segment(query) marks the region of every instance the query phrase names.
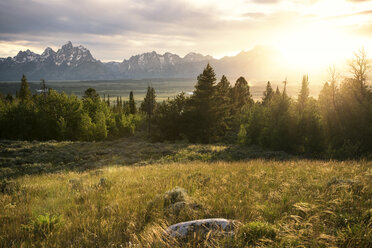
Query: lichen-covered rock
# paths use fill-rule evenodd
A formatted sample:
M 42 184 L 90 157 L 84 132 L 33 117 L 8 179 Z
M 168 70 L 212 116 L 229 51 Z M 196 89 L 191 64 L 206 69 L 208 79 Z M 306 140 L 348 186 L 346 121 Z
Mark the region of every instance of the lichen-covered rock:
M 156 195 L 153 200 L 147 203 L 146 215 L 145 216 L 147 222 L 153 219 L 166 217 L 170 221 L 177 219 L 181 215 L 185 218 L 194 218 L 201 211 L 205 210 L 202 205 L 198 203 L 187 194 L 185 189 L 180 187 L 176 187 L 168 191 L 163 194 Z
M 214 218 L 210 219 L 206 219 L 194 220 L 180 223 L 169 226 L 166 231 L 166 234 L 173 238 L 185 238 L 194 236 L 195 233 L 199 235 L 206 235 L 211 232 L 213 232 L 225 235 L 232 235 L 234 231 L 235 227 L 237 223 L 236 221 L 219 218 Z
M 182 188 L 177 186 L 173 189 L 169 191 L 167 191 L 164 195 L 164 207 L 167 207 L 178 202 L 184 202 L 187 200 L 188 196 L 185 189 Z

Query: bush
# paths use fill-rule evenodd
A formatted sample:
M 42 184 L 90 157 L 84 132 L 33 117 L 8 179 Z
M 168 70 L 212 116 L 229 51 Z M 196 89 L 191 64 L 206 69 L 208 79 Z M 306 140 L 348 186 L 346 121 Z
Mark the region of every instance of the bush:
M 12 194 L 19 191 L 20 187 L 18 183 L 13 181 L 9 181 L 5 179 L 0 181 L 0 193 L 7 194 Z
M 51 215 L 47 214 L 45 215 L 40 215 L 36 218 L 32 220 L 31 221 L 28 225 L 24 226 L 24 227 L 33 237 L 37 239 L 39 238 L 43 239 L 50 235 L 51 233 L 60 227 L 61 223 L 61 217 L 58 215 Z

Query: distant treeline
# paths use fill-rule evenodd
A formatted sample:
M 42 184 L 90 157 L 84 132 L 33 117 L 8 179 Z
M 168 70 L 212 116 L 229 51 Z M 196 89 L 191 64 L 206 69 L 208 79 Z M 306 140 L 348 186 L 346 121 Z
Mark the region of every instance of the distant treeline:
M 224 75 L 218 83 L 213 69 L 209 64 L 198 77 L 193 94 L 189 97 L 183 93 L 157 104 L 155 89 L 150 86 L 138 112 L 131 92 L 129 102 L 123 102 L 120 97 L 116 99 L 116 104 L 101 98 L 93 88 L 86 90 L 82 99 L 51 90 L 43 90 L 41 94 L 31 96 L 26 77 L 22 78 L 21 88 L 15 98 L 10 95 L 0 97 L 0 138 L 7 139 L 46 140 L 50 139 L 63 140 L 100 140 L 131 135 L 139 125 L 147 129 L 150 138 L 154 141 L 169 141 L 184 140 L 199 143 L 225 142 L 246 145 L 257 145 L 274 150 L 281 150 L 296 154 L 326 157 L 348 158 L 371 155 L 372 147 L 372 90 L 367 84 L 366 74 L 369 67 L 364 50 L 360 50 L 350 64 L 352 77 L 339 79 L 334 70 L 330 70 L 330 79 L 324 85 L 317 100 L 309 96 L 309 82 L 307 74 L 303 76 L 302 85 L 297 99 L 290 98 L 286 91 L 286 80 L 283 88 L 274 90 L 268 82 L 261 101 L 253 101 L 248 83 L 243 77 L 238 78 L 233 88 Z M 146 126 L 139 124 L 146 120 Z
M 15 98 L 9 94 L 6 96 L 0 96 L 0 139 L 7 139 L 30 140 L 78 140 L 89 141 L 126 136 L 133 134 L 142 117 L 137 112 L 134 103 L 133 92 L 129 102 L 123 102 L 121 98 L 117 98 L 116 105 L 110 106 L 110 100 L 102 100 L 95 90 L 91 88 L 87 89 L 81 99 L 73 95 L 67 95 L 64 93 L 59 93 L 52 89 L 47 89 L 44 81 L 42 81 L 40 93 L 32 95 L 25 76 L 23 76 L 21 86 Z

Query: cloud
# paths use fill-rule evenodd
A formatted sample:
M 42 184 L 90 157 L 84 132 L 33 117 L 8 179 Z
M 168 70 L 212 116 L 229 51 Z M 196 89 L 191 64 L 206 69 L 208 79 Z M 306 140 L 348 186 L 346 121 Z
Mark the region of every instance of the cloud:
M 40 51 L 49 46 L 57 49 L 70 39 L 74 44 L 81 44 L 90 49 L 96 58 L 104 60 L 121 60 L 135 54 L 155 50 L 159 52 L 171 51 L 182 55 L 192 51 L 221 56 L 233 51 L 246 50 L 258 44 L 269 42 L 273 43 L 277 37 L 285 35 L 286 31 L 297 27 L 308 18 L 319 18 L 316 11 L 308 11 L 314 0 L 301 1 L 277 0 L 239 0 L 233 1 L 191 0 L 80 0 L 0 0 L 0 47 L 11 47 L 10 51 L 14 51 L 17 45 L 21 49 L 28 47 Z M 352 10 L 366 16 L 371 12 L 363 6 Z M 0 54 L 8 54 L 2 50 Z M 16 55 L 8 53 L 9 57 Z
M 265 4 L 272 4 L 277 3 L 281 0 L 253 0 L 254 3 Z

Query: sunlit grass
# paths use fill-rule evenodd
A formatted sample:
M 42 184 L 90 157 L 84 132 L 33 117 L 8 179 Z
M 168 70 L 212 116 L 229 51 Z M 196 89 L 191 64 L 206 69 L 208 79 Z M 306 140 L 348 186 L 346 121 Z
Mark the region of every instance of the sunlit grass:
M 371 226 L 372 190 L 372 163 L 364 161 L 350 161 L 346 162 L 294 160 L 282 162 L 258 160 L 243 162 L 223 162 L 207 163 L 201 162 L 158 164 L 143 166 L 112 166 L 101 169 L 82 172 L 67 172 L 21 177 L 15 180 L 21 188 L 11 193 L 0 194 L 0 247 L 7 247 L 125 247 L 135 243 L 141 247 L 156 246 L 156 242 L 163 242 L 159 237 L 162 227 L 182 221 L 200 218 L 218 217 L 238 220 L 242 223 L 252 223 L 244 228 L 263 228 L 266 224 L 276 232 L 275 240 L 256 239 L 256 245 L 263 244 L 270 247 L 297 247 L 302 245 L 308 247 L 366 247 L 372 240 Z M 177 215 L 169 215 L 161 203 L 149 209 L 150 202 L 176 186 L 184 188 L 193 200 L 203 207 L 199 211 L 182 211 Z M 237 234 L 232 243 L 241 248 L 242 241 Z M 215 242 L 210 241 L 209 246 L 222 246 L 223 241 Z

